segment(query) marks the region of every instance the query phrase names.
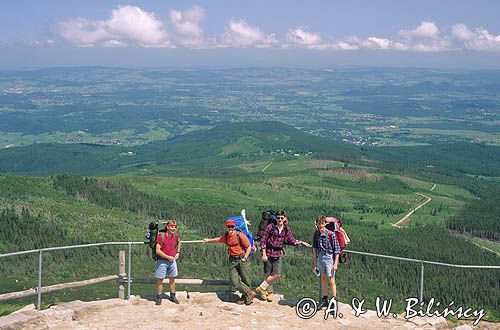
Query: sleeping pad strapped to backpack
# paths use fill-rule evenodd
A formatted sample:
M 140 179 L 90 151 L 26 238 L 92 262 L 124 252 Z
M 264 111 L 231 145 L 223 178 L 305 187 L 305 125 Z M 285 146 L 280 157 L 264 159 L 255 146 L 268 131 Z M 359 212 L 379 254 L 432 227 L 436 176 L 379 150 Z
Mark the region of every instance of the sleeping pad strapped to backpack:
M 246 213 L 244 209 L 243 211 L 242 209 L 241 214 L 242 215 L 229 217 L 228 220 L 234 220 L 236 224 L 235 228 L 237 232 L 238 231 L 241 232 L 246 235 L 252 247 L 251 254 L 256 250 L 256 246 L 255 248 L 253 233 L 248 229 L 248 225 L 252 225 L 247 221 L 246 217 Z M 238 240 L 239 242 L 239 238 L 238 236 Z

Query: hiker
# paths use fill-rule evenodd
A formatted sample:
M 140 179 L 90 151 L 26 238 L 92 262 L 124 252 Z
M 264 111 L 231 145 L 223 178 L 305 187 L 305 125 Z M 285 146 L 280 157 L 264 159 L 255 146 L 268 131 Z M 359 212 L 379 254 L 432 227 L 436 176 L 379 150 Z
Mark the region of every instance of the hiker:
M 166 224 L 166 231 L 158 234 L 156 241 L 156 253 L 158 257 L 156 264 L 156 274 L 157 282 L 156 286 L 157 290 L 156 301 L 156 305 L 161 305 L 163 294 L 162 295 L 163 287 L 163 281 L 165 277 L 169 277 L 169 285 L 170 293 L 169 300 L 179 305 L 178 299 L 176 298 L 175 285 L 175 279 L 178 275 L 176 260 L 179 259 L 181 248 L 180 236 L 176 228 L 177 226 L 176 220 L 168 220 Z
M 316 230 L 313 235 L 313 245 L 314 270 L 317 274 L 318 270 L 321 276 L 322 292 L 322 300 L 318 308 L 328 307 L 328 294 L 327 281 L 329 284 L 332 298 L 336 299 L 336 287 L 335 276 L 339 261 L 339 257 L 341 250 L 339 242 L 334 232 L 326 228 L 327 220 L 325 216 L 318 216 L 316 222 Z
M 251 245 L 247 237 L 241 232 L 235 231 L 236 221 L 228 219 L 226 222 L 226 233 L 222 236 L 210 239 L 204 239 L 202 243 L 225 243 L 228 247 L 230 267 L 230 280 L 233 287 L 242 293 L 242 297 L 236 301 L 239 304 L 243 304 L 250 305 L 257 294 L 251 289 L 250 266 L 248 259 L 251 252 Z
M 264 268 L 264 280 L 256 289 L 262 299 L 272 303 L 273 300 L 273 289 L 272 284 L 281 277 L 282 269 L 282 250 L 284 245 L 299 245 L 310 246 L 309 244 L 295 239 L 287 223 L 286 214 L 284 210 L 279 210 L 276 214 L 276 224 L 272 223 L 269 224 L 262 233 L 261 240 L 262 261 Z

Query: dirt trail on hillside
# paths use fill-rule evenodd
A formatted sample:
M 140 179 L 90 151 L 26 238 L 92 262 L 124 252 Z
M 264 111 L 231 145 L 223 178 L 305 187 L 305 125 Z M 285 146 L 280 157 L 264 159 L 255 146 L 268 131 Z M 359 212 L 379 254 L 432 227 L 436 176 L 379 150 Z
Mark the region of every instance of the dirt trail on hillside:
M 264 167 L 261 171 L 261 173 L 265 173 L 264 172 L 267 168 L 273 164 L 273 161 L 272 161 Z
M 391 225 L 398 228 L 399 228 L 408 221 L 412 214 L 425 205 L 431 201 L 432 201 L 432 197 L 431 199 L 430 197 L 420 193 L 415 193 L 425 198 L 427 198 L 427 200 L 416 207 L 402 218 L 397 222 Z

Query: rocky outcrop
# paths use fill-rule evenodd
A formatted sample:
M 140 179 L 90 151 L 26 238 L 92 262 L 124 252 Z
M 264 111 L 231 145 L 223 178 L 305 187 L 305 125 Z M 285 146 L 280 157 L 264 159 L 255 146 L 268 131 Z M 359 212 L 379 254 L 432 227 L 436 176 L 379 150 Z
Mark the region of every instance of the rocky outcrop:
M 351 306 L 340 303 L 338 307 L 342 317 L 324 319 L 324 313 L 320 311 L 310 319 L 301 319 L 296 315 L 295 302 L 286 300 L 277 294 L 273 303 L 256 300 L 251 306 L 239 305 L 234 302 L 234 295 L 223 292 L 213 293 L 194 293 L 178 292 L 179 306 L 165 299 L 161 306 L 155 306 L 153 298 L 133 296 L 128 301 L 116 299 L 89 302 L 75 301 L 51 307 L 46 310 L 38 311 L 28 306 L 21 310 L 0 318 L 0 329 L 163 329 L 169 328 L 180 329 L 230 329 L 234 330 L 241 329 L 373 329 L 450 329 L 454 328 L 443 318 L 414 318 L 407 322 L 400 314 L 396 317 L 378 318 L 375 312 L 370 311 L 358 317 L 354 316 Z M 480 329 L 495 329 L 480 324 Z

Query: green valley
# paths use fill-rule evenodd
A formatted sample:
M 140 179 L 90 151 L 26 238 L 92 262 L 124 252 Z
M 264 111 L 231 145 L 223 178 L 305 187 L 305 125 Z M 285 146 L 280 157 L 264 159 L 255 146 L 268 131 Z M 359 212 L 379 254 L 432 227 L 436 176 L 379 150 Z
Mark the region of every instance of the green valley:
M 349 250 L 361 251 L 455 264 L 499 265 L 500 256 L 477 245 L 474 241 L 457 234 L 463 232 L 489 239 L 495 247 L 498 243 L 498 182 L 484 178 L 489 174 L 496 177 L 500 163 L 498 147 L 469 143 L 397 148 L 367 148 L 312 136 L 277 122 L 228 124 L 130 148 L 112 146 L 47 144 L 0 150 L 0 227 L 0 253 L 43 247 L 109 241 L 143 241 L 148 221 L 172 218 L 178 219 L 183 240 L 221 235 L 225 218 L 245 209 L 254 229 L 258 223 L 261 212 L 270 208 L 287 210 L 292 230 L 298 239 L 311 242 L 316 215 L 322 214 L 340 217 L 352 240 Z M 400 310 L 405 298 L 418 295 L 420 265 L 351 254 L 349 263 L 341 266 L 338 274 L 339 300 L 348 302 L 354 296 L 372 301 L 377 295 L 393 298 Z M 487 309 L 488 320 L 500 320 L 500 272 L 493 270 L 471 270 L 426 266 L 424 296 Z M 44 285 L 113 274 L 116 270 L 118 247 L 102 247 L 47 254 L 44 260 Z M 295 298 L 317 295 L 318 282 L 312 271 L 311 250 L 298 248 L 286 248 L 284 275 L 275 289 Z M 179 266 L 183 278 L 227 278 L 225 246 L 191 244 L 184 246 Z M 0 293 L 32 287 L 36 283 L 37 265 L 35 256 L 0 258 Z M 45 305 L 78 298 L 93 300 L 116 296 L 116 283 L 69 290 L 43 295 Z M 149 277 L 153 276 L 153 261 L 146 256 L 146 247 L 133 247 L 132 276 Z M 433 200 L 416 211 L 402 229 L 390 226 L 427 199 L 418 194 L 428 196 Z M 252 259 L 253 281 L 261 279 L 261 266 L 257 253 Z M 1 304 L 2 314 L 34 299 L 25 299 Z M 151 294 L 153 287 L 133 284 L 134 294 Z M 276 125 L 286 129 L 274 134 Z

